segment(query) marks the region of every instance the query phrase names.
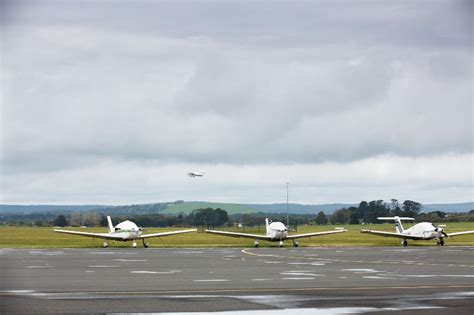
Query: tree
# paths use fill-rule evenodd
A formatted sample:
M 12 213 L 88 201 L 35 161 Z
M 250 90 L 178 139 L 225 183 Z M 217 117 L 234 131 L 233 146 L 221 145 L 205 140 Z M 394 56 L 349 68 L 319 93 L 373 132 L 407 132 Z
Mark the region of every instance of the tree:
M 100 221 L 100 219 L 97 213 L 95 212 L 91 212 L 84 215 L 84 225 L 91 227 L 99 225 Z
M 405 200 L 403 203 L 403 215 L 409 217 L 413 217 L 417 216 L 420 212 L 422 208 L 422 204 L 414 201 L 409 200 Z
M 219 226 L 227 222 L 228 222 L 228 215 L 226 211 L 219 208 L 217 209 L 208 208 L 204 209 L 200 209 L 194 210 L 191 214 L 193 218 L 193 225 L 206 225 L 208 229 L 212 227 Z
M 214 211 L 215 221 L 215 225 L 220 226 L 228 222 L 229 218 L 228 219 L 228 214 L 225 210 L 218 208 L 215 210 Z
M 328 221 L 327 217 L 323 211 L 320 211 L 317 215 L 315 220 L 316 224 L 321 225 L 325 225 L 329 222 Z
M 330 220 L 332 224 L 346 224 L 350 222 L 350 210 L 345 208 L 337 210 L 331 215 Z
M 79 212 L 72 212 L 71 214 L 70 225 L 73 226 L 81 226 L 82 224 L 82 214 Z
M 359 221 L 360 218 L 358 208 L 354 207 L 349 207 L 349 209 L 348 209 L 350 214 L 349 219 L 349 224 L 357 224 L 361 223 Z
M 53 221 L 53 225 L 56 226 L 63 227 L 68 225 L 68 221 L 66 219 L 64 215 L 58 215 L 58 217 Z

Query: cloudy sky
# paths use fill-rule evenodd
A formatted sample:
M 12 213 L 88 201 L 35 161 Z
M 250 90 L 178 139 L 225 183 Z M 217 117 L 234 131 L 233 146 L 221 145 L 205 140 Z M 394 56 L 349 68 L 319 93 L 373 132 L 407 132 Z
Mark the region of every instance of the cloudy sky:
M 430 202 L 460 202 L 473 200 L 474 144 L 473 125 L 473 1 L 229 1 L 35 1 L 1 0 L 1 202 L 27 204 L 123 204 L 170 201 L 179 199 L 250 203 L 286 202 L 285 182 L 290 182 L 290 202 L 324 203 L 396 198 Z M 190 179 L 185 173 L 192 171 L 205 171 L 205 177 Z

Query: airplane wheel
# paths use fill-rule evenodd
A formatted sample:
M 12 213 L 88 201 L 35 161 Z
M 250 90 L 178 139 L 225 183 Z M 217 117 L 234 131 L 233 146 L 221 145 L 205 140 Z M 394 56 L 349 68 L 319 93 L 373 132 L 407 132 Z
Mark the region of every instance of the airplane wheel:
M 299 245 L 298 241 L 297 243 L 296 241 L 293 245 L 295 246 L 293 247 L 298 247 Z
M 254 247 L 257 248 L 259 247 L 259 244 L 254 244 Z
M 439 242 L 439 244 L 440 246 L 444 246 L 444 240 L 441 239 Z
M 405 248 L 408 244 L 406 240 L 404 240 L 402 244 L 403 244 L 403 245 Z
M 104 242 L 102 246 L 104 247 L 102 248 L 107 248 L 109 246 L 107 242 Z
M 280 241 L 279 246 L 281 249 L 283 247 L 283 243 L 284 242 Z
M 144 248 L 148 248 L 149 246 L 149 244 L 147 243 L 145 243 L 143 244 Z

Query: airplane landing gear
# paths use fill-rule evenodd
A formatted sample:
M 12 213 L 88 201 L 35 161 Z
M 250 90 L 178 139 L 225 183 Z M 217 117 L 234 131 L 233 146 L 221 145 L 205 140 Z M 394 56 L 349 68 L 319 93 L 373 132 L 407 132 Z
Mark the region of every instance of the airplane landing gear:
M 108 242 L 103 242 L 103 246 L 102 244 L 103 248 L 107 248 L 109 246 Z
M 279 246 L 280 248 L 283 247 L 283 241 L 279 241 Z
M 440 246 L 444 246 L 444 240 L 443 239 L 439 239 L 438 241 L 437 239 L 437 245 Z
M 137 247 L 137 243 L 136 240 L 133 240 L 132 243 L 132 247 L 135 248 Z
M 255 248 L 259 247 L 259 241 L 257 240 L 255 240 L 254 245 Z
M 149 247 L 149 243 L 144 240 L 146 239 L 143 239 L 143 244 L 144 248 L 148 248 Z
M 299 245 L 298 241 L 293 241 L 293 245 L 294 247 L 298 247 Z
M 407 240 L 403 240 L 402 243 L 403 246 L 406 247 L 408 245 Z

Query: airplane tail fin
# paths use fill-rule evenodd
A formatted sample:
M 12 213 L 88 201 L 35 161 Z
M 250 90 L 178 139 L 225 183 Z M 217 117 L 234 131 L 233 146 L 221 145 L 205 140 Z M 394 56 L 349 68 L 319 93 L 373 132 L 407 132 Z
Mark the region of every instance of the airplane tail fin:
M 402 221 L 413 221 L 416 219 L 408 217 L 402 217 L 396 216 L 394 217 L 379 217 L 376 219 L 383 220 L 388 220 L 393 221 L 395 222 L 396 230 L 397 233 L 404 233 L 404 229 L 402 223 Z
M 108 216 L 107 217 L 109 232 L 110 233 L 114 232 L 114 227 L 112 223 L 111 218 L 112 217 Z
M 266 227 L 266 232 L 267 236 L 269 232 L 269 227 L 270 223 L 269 225 L 269 219 L 267 218 L 265 219 Z

